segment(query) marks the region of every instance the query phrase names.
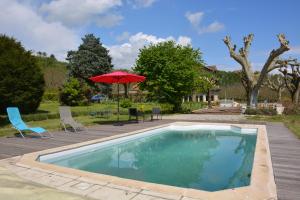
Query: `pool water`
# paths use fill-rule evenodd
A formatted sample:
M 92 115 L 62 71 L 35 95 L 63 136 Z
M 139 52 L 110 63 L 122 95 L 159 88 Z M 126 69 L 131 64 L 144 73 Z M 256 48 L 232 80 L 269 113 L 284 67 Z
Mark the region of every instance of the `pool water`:
M 214 191 L 244 186 L 250 185 L 250 183 L 256 140 L 256 134 L 251 133 L 249 134 L 234 130 L 211 130 L 199 129 L 187 130 L 165 129 L 158 134 L 154 134 L 119 143 L 112 144 L 92 151 L 61 156 L 42 161 L 49 163 L 72 168 L 130 179 L 187 188 L 199 189 L 209 191 Z

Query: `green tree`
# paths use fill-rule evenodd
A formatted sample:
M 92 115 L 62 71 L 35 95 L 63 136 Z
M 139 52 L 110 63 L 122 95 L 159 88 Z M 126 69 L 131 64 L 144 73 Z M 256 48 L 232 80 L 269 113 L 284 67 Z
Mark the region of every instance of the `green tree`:
M 109 52 L 102 44 L 100 41 L 100 38 L 96 38 L 93 34 L 88 34 L 82 39 L 83 43 L 79 47 L 77 51 L 69 51 L 67 56 L 67 60 L 69 61 L 68 67 L 69 71 L 71 77 L 74 77 L 89 84 L 91 87 L 96 85 L 88 79 L 92 76 L 104 74 L 112 71 L 113 66 L 111 62 L 112 58 L 110 57 Z M 105 92 L 109 86 L 105 86 L 107 87 L 102 88 Z
M 208 100 L 208 107 L 210 108 L 212 107 L 211 102 L 211 90 L 217 87 L 218 85 L 218 80 L 219 80 L 217 75 L 213 73 L 206 72 L 203 70 L 201 70 L 201 72 L 197 79 L 196 79 L 194 88 L 195 86 L 196 91 L 204 93 L 206 93 Z
M 22 45 L 13 38 L 4 35 L 0 35 L 0 112 L 5 113 L 7 107 L 12 106 L 16 106 L 24 113 L 30 113 L 36 111 L 42 99 L 42 94 L 43 96 L 45 82 L 41 70 L 37 65 L 36 60 L 32 55 L 30 51 L 26 51 Z
M 219 78 L 218 84 L 221 86 L 229 86 L 234 84 L 241 83 L 241 78 L 239 74 L 241 72 L 235 71 L 216 71 L 216 73 Z
M 134 71 L 142 75 L 146 76 L 146 81 L 140 83 L 140 89 L 148 91 L 149 98 L 161 102 L 167 102 L 174 105 L 174 111 L 178 111 L 181 110 L 182 98 L 187 95 L 189 95 L 194 86 L 194 82 L 198 74 L 198 68 L 204 65 L 201 57 L 201 53 L 199 49 L 194 49 L 190 46 L 185 46 L 177 45 L 172 41 L 168 41 L 163 43 L 153 44 L 140 50 Z
M 70 78 L 63 86 L 60 90 L 59 96 L 61 104 L 64 105 L 73 106 L 84 105 L 88 104 L 88 100 L 90 97 L 90 91 L 88 87 L 85 82 L 81 83 L 75 78 Z

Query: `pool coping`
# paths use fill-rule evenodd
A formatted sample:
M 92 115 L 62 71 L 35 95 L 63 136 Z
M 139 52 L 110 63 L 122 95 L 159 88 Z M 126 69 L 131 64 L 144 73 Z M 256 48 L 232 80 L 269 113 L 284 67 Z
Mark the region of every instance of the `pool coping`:
M 23 155 L 16 165 L 24 166 L 28 168 L 44 170 L 44 171 L 60 173 L 66 175 L 80 177 L 92 180 L 93 182 L 98 181 L 116 185 L 124 188 L 129 191 L 133 189 L 149 191 L 149 192 L 161 194 L 162 198 L 165 195 L 175 195 L 190 198 L 213 199 L 277 199 L 276 185 L 274 179 L 272 164 L 267 133 L 265 125 L 240 124 L 230 123 L 214 123 L 192 122 L 179 122 L 181 121 L 139 130 L 127 133 L 112 136 L 80 143 L 59 147 Z M 136 134 L 147 131 L 172 125 L 180 125 L 184 126 L 193 125 L 229 125 L 244 128 L 257 128 L 257 139 L 252 171 L 251 182 L 249 186 L 235 188 L 211 192 L 207 191 L 188 188 L 183 188 L 172 186 L 146 182 L 128 179 L 107 175 L 89 172 L 50 164 L 43 163 L 36 160 L 39 156 L 56 152 L 77 148 L 79 147 L 123 137 Z M 33 178 L 32 181 L 40 182 Z

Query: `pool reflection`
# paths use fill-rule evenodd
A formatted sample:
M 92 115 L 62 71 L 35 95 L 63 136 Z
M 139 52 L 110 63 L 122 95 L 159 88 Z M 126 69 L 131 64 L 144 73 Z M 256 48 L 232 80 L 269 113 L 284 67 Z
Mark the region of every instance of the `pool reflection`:
M 227 131 L 196 130 L 198 131 L 167 131 L 163 134 L 140 139 L 122 144 L 114 145 L 108 148 L 99 150 L 89 153 L 55 162 L 56 164 L 98 173 L 106 174 L 125 178 L 169 185 L 213 191 L 230 188 L 248 185 L 250 181 L 256 139 L 256 135 L 241 134 Z

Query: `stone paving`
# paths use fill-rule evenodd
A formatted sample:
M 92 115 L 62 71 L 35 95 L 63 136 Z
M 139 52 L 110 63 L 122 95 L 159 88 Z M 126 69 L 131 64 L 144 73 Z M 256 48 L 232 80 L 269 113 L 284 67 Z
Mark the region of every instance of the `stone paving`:
M 164 116 L 164 119 L 171 120 L 176 120 L 195 121 L 202 121 L 219 122 L 239 122 L 246 121 L 246 119 L 245 115 L 217 115 L 207 114 L 203 115 L 193 114 L 176 114 L 174 115 L 168 115 Z
M 13 167 L 15 171 L 5 168 L 7 167 L 0 166 L 0 199 L 3 200 L 87 200 L 91 198 L 89 198 L 74 194 L 68 193 L 45 186 L 20 178 L 15 173 L 25 174 L 27 170 L 26 168 L 18 167 Z M 29 173 L 27 176 L 30 181 L 30 175 L 36 177 L 40 177 L 38 176 L 42 174 L 39 171 L 34 173 Z
M 0 171 L 1 181 L 5 181 L 7 179 L 11 179 L 17 187 L 12 187 L 8 189 L 5 185 L 0 183 L 0 199 L 10 199 L 14 196 L 14 199 L 49 199 L 49 200 L 54 199 L 79 200 L 83 199 L 114 200 L 193 200 L 193 199 L 184 197 L 177 195 L 171 195 L 154 192 L 146 190 L 138 189 L 131 187 L 120 186 L 107 182 L 99 181 L 78 176 L 68 175 L 36 168 L 29 168 L 26 166 L 21 166 L 17 163 L 20 157 L 16 157 L 5 159 L 0 161 Z M 28 198 L 24 198 L 18 195 L 18 190 L 23 190 L 22 194 L 27 192 Z M 61 192 L 60 191 L 69 192 L 83 196 L 83 197 Z M 4 171 L 6 174 L 6 179 L 4 179 L 3 175 Z M 19 188 L 27 188 L 27 190 L 21 189 Z M 35 197 L 36 192 L 38 195 Z M 36 182 L 36 183 L 30 182 L 32 181 Z M 49 187 L 42 186 L 45 185 Z M 36 184 L 39 183 L 42 185 Z

